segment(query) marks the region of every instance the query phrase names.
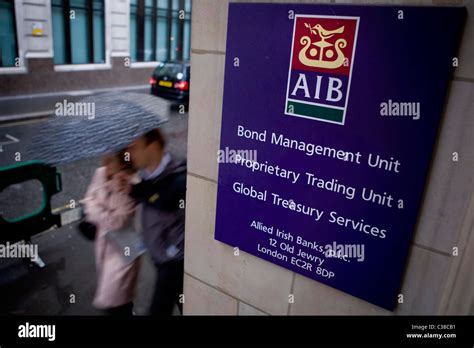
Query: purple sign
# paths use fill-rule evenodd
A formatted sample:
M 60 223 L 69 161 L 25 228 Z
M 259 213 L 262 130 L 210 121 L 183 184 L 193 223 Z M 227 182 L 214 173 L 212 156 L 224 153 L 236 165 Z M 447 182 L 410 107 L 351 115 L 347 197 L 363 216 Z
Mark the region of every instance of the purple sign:
M 465 13 L 465 8 L 336 6 L 330 5 L 242 4 L 230 3 L 229 8 L 217 206 L 215 238 L 234 247 L 390 310 L 394 308 L 420 206 L 452 68 L 456 65 L 456 51 Z

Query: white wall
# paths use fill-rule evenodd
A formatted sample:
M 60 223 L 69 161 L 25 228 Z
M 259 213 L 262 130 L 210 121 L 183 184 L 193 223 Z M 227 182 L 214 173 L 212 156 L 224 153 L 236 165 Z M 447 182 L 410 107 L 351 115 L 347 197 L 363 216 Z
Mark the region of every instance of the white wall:
M 20 70 L 27 72 L 26 59 L 43 58 L 53 58 L 54 54 L 53 47 L 53 40 L 51 0 L 15 0 L 16 23 L 17 29 L 17 37 L 19 49 L 19 55 L 23 63 L 21 68 L 4 68 L 0 69 L 0 73 L 17 72 Z M 105 0 L 105 33 L 106 59 L 109 63 L 110 57 L 121 56 L 129 56 L 129 29 L 130 0 Z M 35 22 L 43 23 L 43 36 L 32 36 L 32 27 Z
M 111 39 L 111 52 L 112 56 L 129 56 L 130 42 L 129 44 L 130 30 L 130 0 L 107 0 L 106 4 L 111 8 L 111 18 L 109 31 Z

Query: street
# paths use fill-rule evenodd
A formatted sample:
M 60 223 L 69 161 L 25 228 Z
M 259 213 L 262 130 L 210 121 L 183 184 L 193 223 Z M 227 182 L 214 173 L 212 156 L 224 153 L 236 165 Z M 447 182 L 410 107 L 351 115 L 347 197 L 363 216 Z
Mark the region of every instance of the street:
M 0 301 L 0 314 L 63 315 L 94 315 L 102 313 L 91 306 L 96 284 L 93 244 L 80 235 L 77 229 L 77 222 L 73 222 L 59 228 L 43 232 L 33 237 L 31 242 L 38 245 L 39 254 L 47 267 L 40 268 L 18 259 L 0 259 L 0 297 L 9 301 Z M 71 200 L 78 202 L 83 198 L 94 171 L 100 164 L 100 158 L 95 157 L 59 165 L 57 168 L 62 177 L 62 191 L 51 198 L 53 211 L 65 211 L 64 207 L 70 204 Z M 0 144 L 3 144 L 0 153 L 0 167 L 14 164 L 27 160 L 24 155 L 30 139 L 40 124 L 48 118 L 42 117 L 0 124 Z M 34 211 L 40 204 L 42 197 L 40 183 L 27 182 L 10 186 L 0 194 L 0 211 L 5 217 L 12 218 Z M 169 121 L 162 127 L 168 141 L 168 150 L 175 158 L 186 158 L 188 113 L 180 113 L 176 107 L 170 107 Z M 76 101 L 81 99 L 80 94 L 75 96 L 68 95 L 48 96 L 43 98 L 12 101 L 5 103 L 8 107 L 2 108 L 2 114 L 28 114 L 32 109 L 46 113 L 57 102 L 61 102 L 65 97 L 69 101 Z M 155 271 L 146 254 L 142 259 L 142 266 L 139 280 L 137 298 L 134 311 L 138 315 L 146 313 L 154 283 Z M 149 93 L 148 89 L 134 90 L 134 92 Z

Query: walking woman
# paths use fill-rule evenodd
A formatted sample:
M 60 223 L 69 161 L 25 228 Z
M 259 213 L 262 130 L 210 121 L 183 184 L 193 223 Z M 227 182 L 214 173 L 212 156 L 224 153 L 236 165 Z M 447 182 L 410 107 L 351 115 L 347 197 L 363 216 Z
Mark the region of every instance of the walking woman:
M 102 165 L 96 170 L 86 194 L 85 205 L 85 212 L 87 221 L 96 225 L 95 249 L 97 276 L 97 287 L 93 305 L 97 308 L 104 310 L 108 315 L 128 316 L 132 315 L 133 301 L 140 265 L 140 259 L 138 258 L 130 262 L 124 258 L 120 249 L 105 235 L 110 231 L 122 228 L 134 218 L 135 204 L 128 194 L 120 189 L 120 182 L 124 177 L 133 182 L 133 175 L 130 171 L 130 166 L 124 159 L 124 152 L 117 154 L 103 156 Z

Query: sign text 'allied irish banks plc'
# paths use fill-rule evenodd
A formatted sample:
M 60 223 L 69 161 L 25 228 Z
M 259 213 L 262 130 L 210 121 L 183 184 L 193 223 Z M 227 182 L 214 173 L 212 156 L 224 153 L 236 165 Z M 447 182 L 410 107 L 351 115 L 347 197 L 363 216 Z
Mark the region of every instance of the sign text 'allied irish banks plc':
M 341 6 L 328 5 L 244 4 L 230 3 L 229 8 L 222 121 L 215 238 L 243 251 L 390 310 L 394 309 L 413 235 L 415 231 L 437 133 L 446 99 L 446 92 L 456 57 L 465 12 L 464 8 Z

